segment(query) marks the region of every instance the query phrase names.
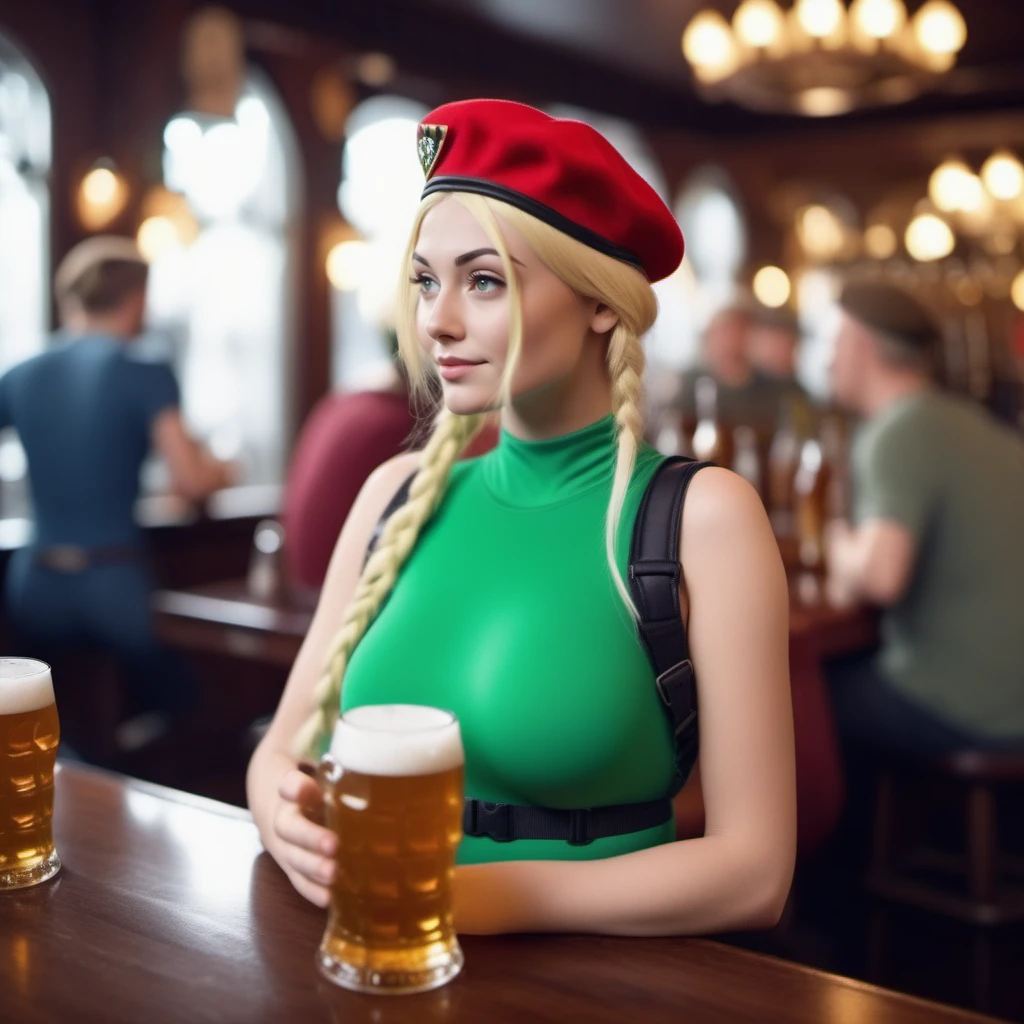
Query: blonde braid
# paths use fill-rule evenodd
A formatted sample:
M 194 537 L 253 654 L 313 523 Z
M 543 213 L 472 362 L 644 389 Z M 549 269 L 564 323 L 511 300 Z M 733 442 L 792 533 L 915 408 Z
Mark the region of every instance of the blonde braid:
M 365 565 L 345 614 L 342 625 L 330 644 L 324 670 L 313 690 L 314 710 L 296 735 L 294 751 L 299 760 L 316 760 L 329 740 L 338 716 L 342 681 L 351 655 L 393 588 L 402 567 L 415 545 L 421 530 L 441 502 L 454 464 L 485 422 L 484 415 L 459 416 L 446 410 L 441 413 L 422 455 L 420 467 L 413 479 L 407 501 L 388 518 L 377 547 Z
M 635 619 L 637 612 L 627 586 L 620 573 L 616 553 L 616 542 L 623 506 L 634 467 L 637 453 L 643 434 L 643 418 L 641 410 L 645 356 L 637 333 L 621 319 L 611 333 L 607 358 L 612 387 L 612 404 L 618 433 L 616 465 L 612 493 L 607 514 L 605 539 L 607 559 L 612 571 L 613 579 L 620 596 Z

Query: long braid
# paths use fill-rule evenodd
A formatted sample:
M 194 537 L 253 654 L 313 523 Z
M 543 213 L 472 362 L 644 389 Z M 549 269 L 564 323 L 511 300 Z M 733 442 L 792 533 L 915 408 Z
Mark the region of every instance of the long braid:
M 612 387 L 612 404 L 617 430 L 617 453 L 614 481 L 606 521 L 606 554 L 617 590 L 633 617 L 637 618 L 637 612 L 626 584 L 619 571 L 616 555 L 616 541 L 624 503 L 643 432 L 643 419 L 641 407 L 645 358 L 642 346 L 633 328 L 620 320 L 611 333 L 607 359 Z
M 351 655 L 393 588 L 402 566 L 414 547 L 421 530 L 439 505 L 448 484 L 452 467 L 486 420 L 483 415 L 460 416 L 443 410 L 423 452 L 420 467 L 412 482 L 408 500 L 388 519 L 377 547 L 364 567 L 340 628 L 331 642 L 323 673 L 313 689 L 314 709 L 295 737 L 294 748 L 299 760 L 316 760 L 338 717 L 342 681 Z

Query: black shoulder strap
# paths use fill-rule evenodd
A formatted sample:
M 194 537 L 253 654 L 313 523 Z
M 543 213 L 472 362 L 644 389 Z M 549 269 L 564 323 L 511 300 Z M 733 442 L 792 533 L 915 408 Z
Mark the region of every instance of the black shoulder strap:
M 385 508 L 375 526 L 368 543 L 364 561 L 364 566 L 376 548 L 388 520 L 395 511 L 407 501 L 413 480 L 416 474 L 415 470 L 406 479 L 394 494 Z
M 634 526 L 629 571 L 630 590 L 639 614 L 639 632 L 656 675 L 656 685 L 670 719 L 675 740 L 677 776 L 673 784 L 673 793 L 681 788 L 693 767 L 697 754 L 697 695 L 693 667 L 690 661 L 686 630 L 682 623 L 678 592 L 680 580 L 679 539 L 683 505 L 688 487 L 697 471 L 715 464 L 678 457 L 665 459 L 648 485 Z

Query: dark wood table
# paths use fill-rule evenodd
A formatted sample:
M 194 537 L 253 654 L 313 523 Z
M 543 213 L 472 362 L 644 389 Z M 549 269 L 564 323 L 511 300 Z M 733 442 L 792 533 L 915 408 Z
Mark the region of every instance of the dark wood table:
M 985 1020 L 978 1016 L 703 939 L 628 939 L 580 936 L 466 937 L 464 973 L 450 985 L 423 995 L 385 998 L 348 993 L 320 979 L 313 960 L 326 916 L 299 897 L 261 847 L 249 815 L 240 809 L 116 775 L 65 764 L 58 775 L 55 833 L 64 868 L 53 881 L 33 888 L 0 894 L 0 1020 L 28 1024 L 162 1024 L 166 1022 L 304 1022 L 515 1022 L 716 1022 L 936 1024 Z

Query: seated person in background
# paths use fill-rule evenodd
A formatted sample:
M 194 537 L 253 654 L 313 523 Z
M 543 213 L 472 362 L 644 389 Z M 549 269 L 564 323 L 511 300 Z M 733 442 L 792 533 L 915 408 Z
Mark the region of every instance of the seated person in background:
M 693 421 L 698 418 L 696 395 L 698 379 L 709 376 L 717 384 L 715 418 L 730 425 L 747 424 L 762 433 L 772 433 L 780 416 L 782 390 L 777 382 L 755 367 L 751 359 L 750 337 L 754 322 L 753 305 L 749 302 L 740 302 L 724 308 L 714 315 L 706 327 L 703 338 L 701 363 L 685 375 L 678 402 L 685 420 Z
M 799 323 L 794 313 L 786 308 L 770 308 L 758 303 L 753 310 L 748 336 L 749 357 L 756 373 L 763 375 L 776 387 L 780 402 L 791 419 L 793 427 L 800 436 L 809 436 L 814 433 L 815 417 L 813 400 L 796 378 L 796 363 L 801 337 Z
M 838 725 L 848 748 L 877 748 L 926 754 L 960 748 L 1024 744 L 1024 539 L 1024 442 L 977 405 L 939 392 L 931 383 L 932 352 L 940 334 L 924 309 L 912 297 L 889 285 L 847 285 L 839 302 L 844 312 L 831 371 L 836 399 L 866 420 L 853 447 L 854 524 L 831 523 L 826 554 L 833 596 L 840 600 L 861 600 L 884 607 L 882 648 L 878 660 L 862 658 L 835 665 L 831 680 Z
M 76 246 L 58 269 L 54 286 L 63 327 L 46 351 L 11 368 L 0 380 L 0 428 L 15 426 L 26 453 L 35 515 L 35 540 L 12 556 L 6 580 L 6 607 L 27 654 L 81 646 L 110 650 L 125 663 L 139 710 L 178 711 L 193 698 L 177 666 L 156 640 L 150 602 L 154 583 L 144 555 L 143 534 L 133 517 L 141 466 L 152 446 L 166 460 L 175 492 L 197 501 L 231 482 L 233 468 L 209 456 L 190 436 L 181 419 L 177 382 L 167 364 L 142 360 L 131 352 L 131 343 L 142 331 L 148 268 L 132 241 L 123 238 L 96 236 Z
M 371 390 L 348 394 L 332 394 L 321 399 L 311 412 L 298 439 L 290 467 L 284 502 L 285 552 L 289 582 L 294 586 L 318 590 L 322 585 L 335 544 L 355 498 L 374 469 L 395 456 L 414 447 L 419 424 L 402 368 L 396 364 L 391 385 L 381 390 Z M 473 441 L 465 455 L 470 458 L 491 449 L 497 441 L 497 429 L 490 425 Z M 423 425 L 429 433 L 429 426 L 424 419 Z M 392 350 L 397 354 L 397 339 Z

